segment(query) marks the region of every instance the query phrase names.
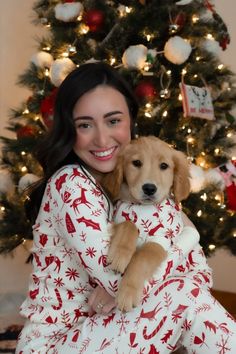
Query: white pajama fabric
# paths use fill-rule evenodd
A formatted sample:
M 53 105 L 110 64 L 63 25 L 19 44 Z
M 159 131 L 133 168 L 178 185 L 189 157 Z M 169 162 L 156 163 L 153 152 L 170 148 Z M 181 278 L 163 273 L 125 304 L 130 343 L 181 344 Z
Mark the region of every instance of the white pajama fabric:
M 31 276 L 28 295 L 21 308 L 21 313 L 27 320 L 19 338 L 16 354 L 100 353 L 137 354 L 171 353 L 180 345 L 185 345 L 189 354 L 212 353 L 227 354 L 236 352 L 236 325 L 233 319 L 210 294 L 211 274 L 200 246 L 196 245 L 193 251 L 187 253 L 179 247 L 171 247 L 167 260 L 150 281 L 145 284 L 143 293 L 142 304 L 132 311 L 124 314 L 117 309 L 107 315 L 95 315 L 88 318 L 88 297 L 97 284 L 104 287 L 111 295 L 115 296 L 121 276 L 110 270 L 106 260 L 109 243 L 109 208 L 112 215 L 112 208 L 92 177 L 88 178 L 78 165 L 69 165 L 58 171 L 50 180 L 47 185 L 37 220 L 33 228 L 34 235 L 33 256 L 33 271 Z

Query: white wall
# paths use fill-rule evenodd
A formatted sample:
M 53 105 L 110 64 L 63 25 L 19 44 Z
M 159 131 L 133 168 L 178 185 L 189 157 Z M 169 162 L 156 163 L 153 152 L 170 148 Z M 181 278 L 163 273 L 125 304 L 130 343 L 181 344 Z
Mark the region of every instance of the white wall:
M 1 48 L 0 65 L 0 135 L 6 135 L 10 134 L 3 128 L 7 125 L 9 108 L 18 107 L 31 93 L 24 88 L 19 87 L 15 84 L 19 74 L 23 72 L 28 67 L 30 58 L 37 48 L 37 43 L 35 40 L 35 35 L 40 36 L 43 30 L 31 24 L 32 14 L 32 5 L 36 2 L 33 0 L 9 0 L 7 1 L 0 1 L 0 44 Z M 13 291 L 25 292 L 30 266 L 25 264 L 28 253 L 21 245 L 15 252 L 15 256 L 0 257 L 0 292 L 15 292 Z M 209 263 L 213 268 L 214 272 L 215 288 L 225 290 L 236 292 L 236 284 L 229 275 L 233 273 L 236 268 L 236 257 L 231 256 L 227 251 L 219 251 L 216 255 L 209 259 Z M 230 65 L 233 71 L 236 72 L 236 63 L 235 59 L 236 51 L 236 34 L 235 9 L 235 0 L 214 0 L 219 12 L 229 27 L 231 35 L 231 44 L 228 50 L 223 53 L 222 58 L 223 62 Z

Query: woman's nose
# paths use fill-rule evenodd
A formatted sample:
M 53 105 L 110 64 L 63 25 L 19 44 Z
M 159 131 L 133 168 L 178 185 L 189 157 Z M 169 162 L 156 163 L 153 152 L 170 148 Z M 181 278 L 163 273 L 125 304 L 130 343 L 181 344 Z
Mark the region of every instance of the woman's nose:
M 109 133 L 106 127 L 105 126 L 101 126 L 96 129 L 94 140 L 96 145 L 99 147 L 107 147 L 108 142 L 109 138 Z

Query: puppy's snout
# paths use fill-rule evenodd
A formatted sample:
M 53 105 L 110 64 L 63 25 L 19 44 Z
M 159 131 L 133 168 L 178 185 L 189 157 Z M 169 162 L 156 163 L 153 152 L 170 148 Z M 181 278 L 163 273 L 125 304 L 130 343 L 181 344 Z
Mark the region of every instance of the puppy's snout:
M 151 196 L 154 195 L 157 190 L 157 188 L 154 184 L 150 183 L 147 183 L 142 186 L 143 191 L 147 196 Z

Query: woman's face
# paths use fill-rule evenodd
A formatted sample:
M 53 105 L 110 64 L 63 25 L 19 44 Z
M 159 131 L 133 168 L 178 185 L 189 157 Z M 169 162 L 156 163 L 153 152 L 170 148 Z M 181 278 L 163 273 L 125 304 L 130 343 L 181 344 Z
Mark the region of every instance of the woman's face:
M 119 91 L 109 86 L 101 85 L 84 94 L 76 103 L 73 110 L 73 117 L 75 122 L 75 126 L 77 134 L 74 150 L 77 155 L 89 166 L 96 171 L 103 173 L 111 172 L 115 167 L 118 155 L 121 149 L 128 144 L 131 138 L 130 131 L 131 120 L 128 107 L 124 97 Z

